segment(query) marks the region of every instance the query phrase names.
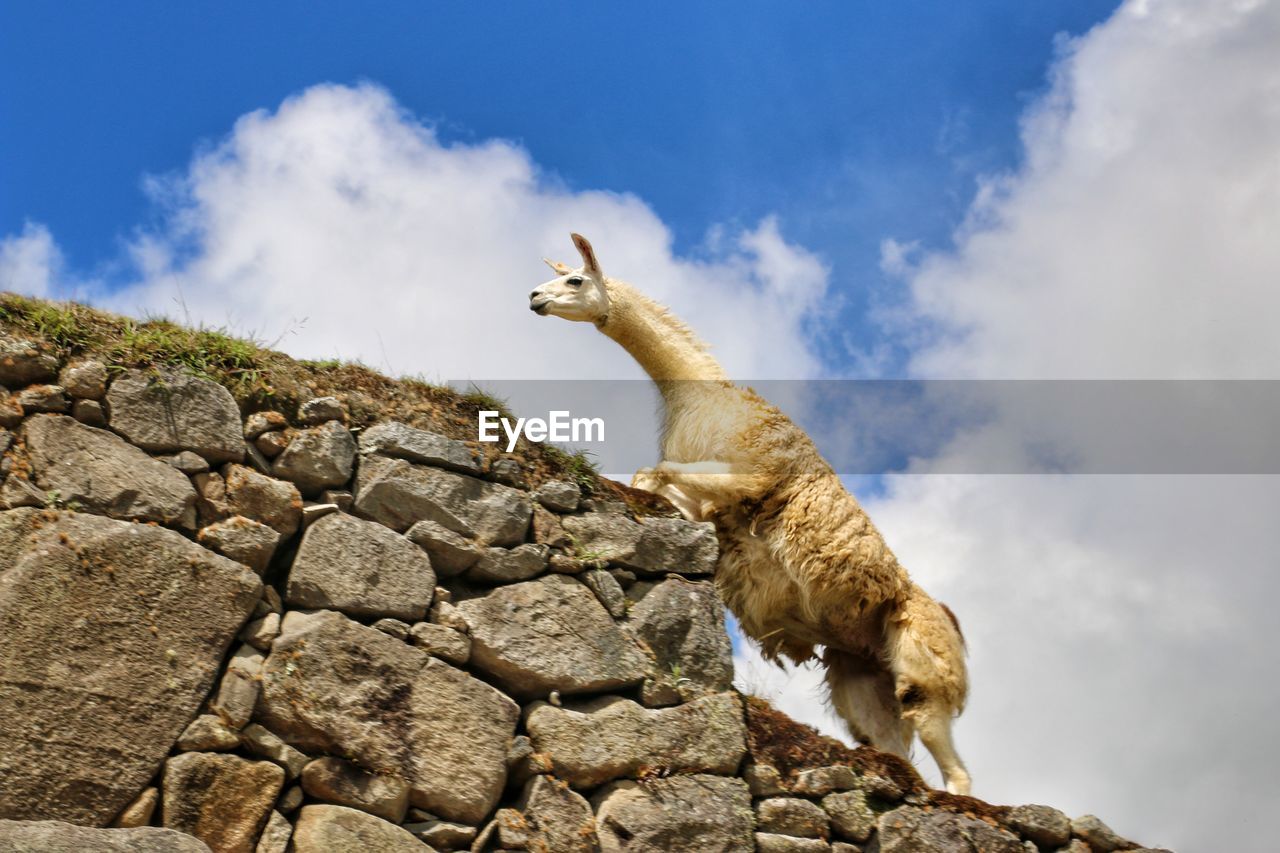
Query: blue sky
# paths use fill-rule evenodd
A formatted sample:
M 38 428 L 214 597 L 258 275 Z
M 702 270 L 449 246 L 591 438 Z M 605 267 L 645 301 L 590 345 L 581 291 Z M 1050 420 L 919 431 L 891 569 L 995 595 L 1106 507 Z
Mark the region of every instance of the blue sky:
M 671 228 L 678 253 L 697 249 L 711 225 L 745 225 L 777 213 L 784 236 L 811 249 L 832 267 L 832 286 L 846 298 L 835 327 L 813 344 L 836 370 L 848 359 L 841 338 L 864 342 L 878 333 L 862 319 L 871 295 L 885 287 L 878 269 L 880 241 L 887 236 L 943 245 L 973 197 L 976 175 L 1010 169 L 1019 157 L 1017 118 L 1043 88 L 1058 33 L 1081 34 L 1111 12 L 1115 2 L 831 3 L 473 4 L 381 3 L 373 16 L 359 3 L 10 3 L 0 14 L 0 234 L 15 233 L 27 219 L 48 225 L 72 268 L 94 270 L 117 258 L 121 240 L 155 213 L 141 187 L 143 176 L 183 170 L 198 144 L 223 137 L 241 114 L 269 107 L 314 83 L 374 81 L 448 140 L 512 139 L 526 148 L 539 166 L 574 187 L 638 193 Z

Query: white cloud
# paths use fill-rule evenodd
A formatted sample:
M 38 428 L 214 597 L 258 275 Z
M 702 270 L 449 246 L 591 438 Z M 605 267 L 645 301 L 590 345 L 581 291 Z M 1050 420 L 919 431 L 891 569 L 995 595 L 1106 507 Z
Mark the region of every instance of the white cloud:
M 20 234 L 0 238 L 0 279 L 4 289 L 44 298 L 50 294 L 53 281 L 61 274 L 62 258 L 48 229 L 40 224 L 28 223 Z
M 279 345 L 295 356 L 356 358 L 396 374 L 421 373 L 437 379 L 602 378 L 641 376 L 627 355 L 589 326 L 536 317 L 527 309 L 527 293 L 551 275 L 539 260 L 544 255 L 577 262 L 567 235 L 577 229 L 592 239 L 607 273 L 626 279 L 678 310 L 709 340 L 731 371 L 748 377 L 813 375 L 819 368 L 801 334 L 827 285 L 827 272 L 811 254 L 782 240 L 774 219 L 721 240 L 705 261 L 673 256 L 670 231 L 644 202 L 632 195 L 568 189 L 538 169 L 525 150 L 505 140 L 446 144 L 379 88 L 320 85 L 287 100 L 275 111 L 244 115 L 225 139 L 197 154 L 186 173 L 147 181 L 164 224 L 160 230 L 136 233 L 128 249 L 139 279 L 125 288 L 97 294 L 96 303 L 130 314 L 158 312 L 273 339 L 287 330 Z M 20 290 L 48 294 L 66 283 L 47 259 L 57 254 L 47 231 L 37 227 L 5 244 L 15 256 L 0 273 Z M 761 339 L 778 342 L 767 351 L 754 345 Z
M 1045 801 L 1077 813 L 1092 811 L 1146 844 L 1186 849 L 1267 850 L 1266 809 L 1280 750 L 1272 723 L 1280 694 L 1272 677 L 1280 660 L 1272 635 L 1280 488 L 1276 477 L 956 476 L 895 476 L 867 507 L 913 575 L 960 614 L 971 643 L 972 701 L 956 732 L 980 796 L 1003 802 Z M 995 378 L 1274 378 L 1280 371 L 1280 289 L 1280 68 L 1273 55 L 1280 38 L 1280 4 L 1155 0 L 1124 5 L 1109 21 L 1065 47 L 1052 72 L 1052 88 L 1025 115 L 1025 167 L 985 181 L 952 249 L 907 253 L 900 242 L 885 242 L 884 269 L 902 277 L 909 297 L 894 329 L 920 342 L 911 364 L 917 376 Z M 964 470 L 955 460 L 981 446 L 1015 446 L 1064 436 L 1026 435 L 1024 420 L 1008 413 L 913 470 Z M 1088 453 L 1088 447 L 1058 445 L 1066 453 Z

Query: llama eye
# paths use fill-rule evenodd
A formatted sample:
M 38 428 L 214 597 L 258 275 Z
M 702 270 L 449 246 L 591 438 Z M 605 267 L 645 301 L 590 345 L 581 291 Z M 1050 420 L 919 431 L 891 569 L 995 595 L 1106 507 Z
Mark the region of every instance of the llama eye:
M 575 276 L 568 279 L 566 281 L 567 284 L 574 287 L 579 287 L 583 282 L 583 278 Z

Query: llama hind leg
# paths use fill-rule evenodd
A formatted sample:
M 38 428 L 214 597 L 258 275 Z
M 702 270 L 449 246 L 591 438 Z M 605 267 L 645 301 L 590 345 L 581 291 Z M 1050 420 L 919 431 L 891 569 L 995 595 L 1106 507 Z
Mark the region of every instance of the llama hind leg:
M 888 624 L 888 664 L 893 676 L 896 696 L 902 707 L 902 717 L 909 723 L 939 765 L 947 791 L 966 795 L 970 789 L 970 777 L 953 744 L 951 730 L 953 719 L 963 708 L 967 692 L 967 678 L 963 658 L 964 652 L 963 641 L 955 624 L 940 605 L 916 588 Z
M 894 683 L 891 675 L 880 662 L 842 652 L 828 650 L 824 656 L 827 682 L 833 707 L 846 724 L 852 736 L 860 742 L 886 752 L 890 752 L 905 759 L 909 758 L 909 747 L 913 732 L 901 717 L 901 708 L 894 694 Z
M 953 712 L 945 702 L 927 701 L 918 707 L 904 708 L 904 716 L 914 728 L 923 743 L 937 763 L 942 774 L 946 790 L 950 793 L 966 795 L 970 792 L 971 780 L 967 770 L 955 749 L 952 737 Z

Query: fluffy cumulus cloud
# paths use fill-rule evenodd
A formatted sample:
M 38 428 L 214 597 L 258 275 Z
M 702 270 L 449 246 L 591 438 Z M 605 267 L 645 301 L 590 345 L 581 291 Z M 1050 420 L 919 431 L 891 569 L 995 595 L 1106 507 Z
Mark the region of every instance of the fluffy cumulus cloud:
M 918 476 L 933 470 L 965 470 L 956 460 L 980 444 L 1028 442 L 1023 420 L 996 410 L 991 423 L 889 482 L 868 507 L 911 572 L 959 613 L 970 639 L 973 694 L 957 733 L 980 795 L 995 801 L 1048 801 L 1077 813 L 1094 811 L 1142 841 L 1182 849 L 1268 850 L 1264 818 L 1280 748 L 1271 726 L 1280 697 L 1270 604 L 1280 593 L 1274 558 L 1280 543 L 1280 479 L 1264 476 Z M 1049 90 L 1024 116 L 1025 163 L 1015 172 L 985 180 L 952 248 L 930 251 L 899 242 L 889 244 L 884 265 L 902 276 L 908 302 L 893 328 L 914 337 L 913 372 L 922 377 L 1003 378 L 1278 378 L 1280 291 L 1280 66 L 1280 3 L 1153 0 L 1127 3 L 1094 31 L 1062 45 Z M 1056 452 L 1079 456 L 1091 451 L 1055 434 Z
M 92 294 L 95 303 L 130 314 L 157 313 L 258 335 L 301 357 L 359 359 L 389 372 L 441 379 L 606 378 L 640 375 L 627 356 L 588 326 L 537 318 L 527 310 L 527 292 L 552 274 L 538 261 L 543 255 L 578 262 L 567 234 L 580 230 L 593 241 L 607 273 L 633 282 L 688 317 L 738 375 L 809 375 L 818 369 L 801 333 L 827 286 L 827 271 L 813 256 L 783 240 L 773 219 L 736 234 L 716 234 L 697 260 L 673 255 L 671 234 L 655 213 L 634 195 L 572 190 L 540 171 L 524 149 L 504 140 L 447 144 L 377 87 L 320 85 L 289 99 L 276 110 L 243 115 L 226 138 L 196 156 L 185 173 L 148 180 L 162 227 L 137 233 L 128 246 L 136 278 L 126 286 Z M 3 243 L 0 275 L 12 288 L 37 293 L 67 292 L 48 231 L 35 226 Z M 761 338 L 786 342 L 766 355 L 753 344 Z

